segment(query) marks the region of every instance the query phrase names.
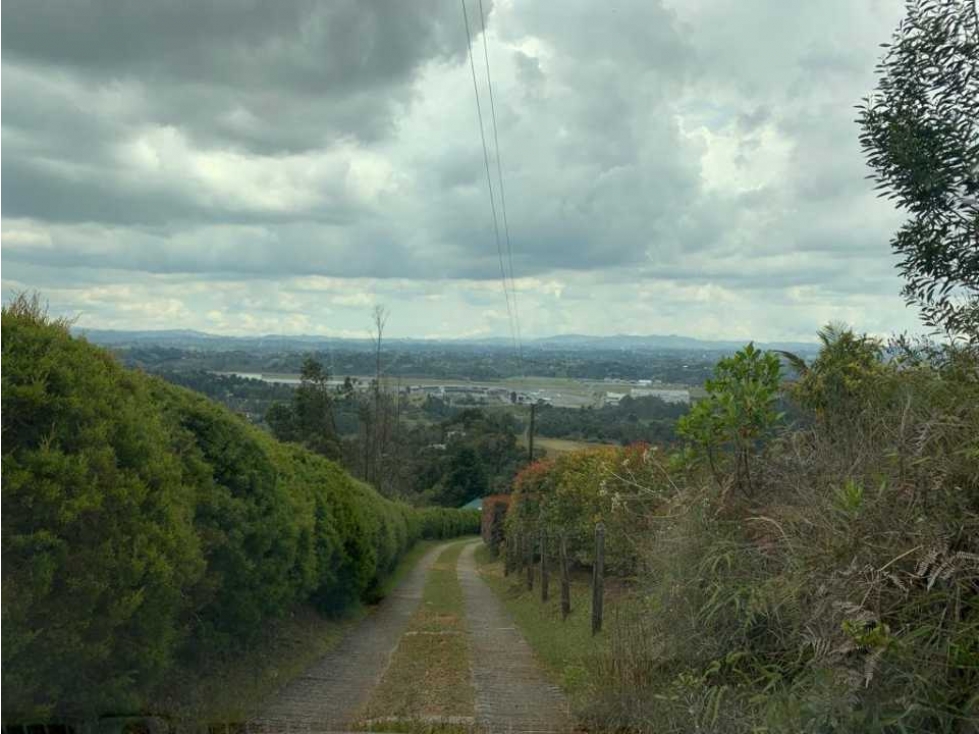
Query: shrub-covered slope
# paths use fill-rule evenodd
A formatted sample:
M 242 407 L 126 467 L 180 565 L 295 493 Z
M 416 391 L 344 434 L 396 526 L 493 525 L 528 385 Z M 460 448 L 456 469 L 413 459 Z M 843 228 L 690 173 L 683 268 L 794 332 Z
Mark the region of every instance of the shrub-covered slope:
M 297 447 L 279 443 L 202 396 L 119 366 L 107 352 L 70 337 L 64 324 L 49 321 L 27 303 L 17 302 L 2 313 L 3 519 L 3 682 L 5 714 L 47 709 L 59 713 L 133 709 L 178 657 L 190 659 L 245 646 L 265 622 L 308 600 L 329 613 L 377 596 L 379 582 L 416 539 L 477 532 L 478 513 L 439 509 L 418 509 L 385 499 L 329 461 Z
M 575 562 L 592 564 L 596 522 L 605 523 L 606 569 L 632 594 L 609 604 L 600 650 L 585 666 L 588 684 L 578 710 L 591 728 L 639 732 L 824 733 L 979 732 L 979 363 L 975 354 L 953 348 L 886 354 L 879 341 L 828 327 L 819 357 L 809 364 L 788 355 L 797 370 L 793 382 L 782 383 L 777 356 L 750 347 L 719 363 L 703 400 L 679 424 L 688 445 L 669 451 L 642 446 L 597 449 L 531 465 L 518 476 L 507 523 L 507 546 L 526 556 L 526 539 L 544 536 L 551 553 L 562 536 Z M 791 424 L 776 409 L 781 393 L 798 418 Z

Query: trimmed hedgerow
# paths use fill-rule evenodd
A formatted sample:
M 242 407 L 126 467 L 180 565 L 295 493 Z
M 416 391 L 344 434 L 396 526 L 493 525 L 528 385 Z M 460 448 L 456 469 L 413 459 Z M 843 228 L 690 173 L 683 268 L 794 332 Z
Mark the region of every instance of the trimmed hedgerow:
M 283 445 L 205 397 L 122 367 L 106 352 L 70 336 L 66 324 L 48 320 L 33 302 L 20 298 L 3 311 L 3 683 L 6 713 L 68 714 L 132 710 L 178 659 L 191 660 L 249 645 L 264 624 L 308 600 L 328 614 L 380 597 L 380 582 L 416 539 L 448 537 L 478 531 L 478 512 L 412 507 L 384 498 L 328 460 L 293 445 Z

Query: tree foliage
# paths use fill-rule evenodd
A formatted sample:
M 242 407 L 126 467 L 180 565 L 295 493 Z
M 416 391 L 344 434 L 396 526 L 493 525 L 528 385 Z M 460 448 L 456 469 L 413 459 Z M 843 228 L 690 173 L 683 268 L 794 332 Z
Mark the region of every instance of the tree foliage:
M 655 396 L 634 397 L 627 395 L 617 404 L 598 407 L 565 408 L 544 405 L 539 407 L 537 419 L 537 433 L 542 436 L 620 443 L 626 445 L 637 442 L 656 443 L 669 443 L 676 440 L 675 430 L 676 420 L 687 412 L 688 406 L 682 403 L 672 403 Z
M 920 306 L 926 322 L 954 334 L 965 334 L 979 344 L 979 20 L 974 0 L 908 0 L 906 17 L 902 20 L 878 68 L 878 89 L 860 106 L 861 144 L 881 193 L 911 214 L 892 241 L 892 248 L 902 257 L 900 268 L 906 280 L 905 296 Z
M 334 391 L 329 386 L 330 374 L 321 363 L 310 357 L 304 360 L 300 374 L 300 385 L 293 391 L 291 403 L 274 403 L 266 413 L 266 422 L 278 440 L 301 443 L 314 452 L 336 460 L 341 454 L 340 443 L 334 413 Z
M 725 471 L 725 463 L 733 463 L 733 469 L 730 473 L 736 486 L 747 493 L 752 493 L 751 460 L 759 441 L 769 435 L 781 416 L 776 407 L 780 384 L 780 362 L 775 354 L 758 350 L 751 343 L 734 355 L 719 361 L 712 378 L 706 381 L 707 398 L 696 403 L 688 414 L 678 421 L 678 432 L 704 449 L 713 472 L 718 480 Z

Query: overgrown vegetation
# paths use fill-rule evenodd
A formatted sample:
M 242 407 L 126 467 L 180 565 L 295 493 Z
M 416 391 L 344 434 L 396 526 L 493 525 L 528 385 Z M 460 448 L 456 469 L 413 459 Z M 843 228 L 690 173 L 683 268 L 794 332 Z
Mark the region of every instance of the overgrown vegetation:
M 5 713 L 98 713 L 136 710 L 175 663 L 193 664 L 212 655 L 249 647 L 266 625 L 307 600 L 323 613 L 335 613 L 378 596 L 383 580 L 415 539 L 475 533 L 479 514 L 436 508 L 418 509 L 385 499 L 328 460 L 297 446 L 282 444 L 199 395 L 119 366 L 108 353 L 70 337 L 66 323 L 48 320 L 35 299 L 20 297 L 3 309 L 3 676 Z
M 690 447 L 670 453 L 644 446 L 583 452 L 532 466 L 518 480 L 507 545 L 517 547 L 515 533 L 575 538 L 576 561 L 588 564 L 590 531 L 599 519 L 606 523 L 610 570 L 632 580 L 640 614 L 606 632 L 607 642 L 591 661 L 591 689 L 579 713 L 592 725 L 661 732 L 969 732 L 979 728 L 979 364 L 969 351 L 904 349 L 888 359 L 879 342 L 838 327 L 823 332 L 823 352 L 783 389 L 802 421 L 779 426 L 768 386 L 779 365 L 751 348 L 720 364 L 706 408 L 692 417 Z M 744 466 L 744 451 L 750 451 L 750 485 Z

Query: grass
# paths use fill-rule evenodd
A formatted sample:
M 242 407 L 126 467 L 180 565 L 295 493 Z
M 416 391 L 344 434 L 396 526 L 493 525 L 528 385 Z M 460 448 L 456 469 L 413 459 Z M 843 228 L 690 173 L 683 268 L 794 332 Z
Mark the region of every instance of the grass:
M 467 541 L 453 543 L 441 553 L 429 572 L 420 606 L 412 618 L 379 684 L 374 690 L 364 710 L 363 720 L 379 724 L 387 731 L 443 731 L 437 726 L 453 726 L 456 719 L 471 719 L 474 714 L 474 692 L 470 678 L 470 662 L 463 621 L 464 614 L 462 591 L 455 571 L 458 557 Z M 394 729 L 394 725 L 409 729 Z
M 503 602 L 550 678 L 567 693 L 573 702 L 583 696 L 589 688 L 593 658 L 607 645 L 604 634 L 592 637 L 590 612 L 591 607 L 589 582 L 581 578 L 573 578 L 571 586 L 571 615 L 562 622 L 560 608 L 560 581 L 552 568 L 549 600 L 546 604 L 540 601 L 539 577 L 533 591 L 527 592 L 524 573 L 503 576 L 503 562 L 493 559 L 485 544 L 476 549 L 475 557 L 481 575 Z M 612 611 L 606 603 L 606 625 Z
M 618 445 L 599 442 L 578 441 L 567 439 L 555 438 L 535 436 L 535 447 L 547 449 L 548 456 L 567 453 L 574 451 L 590 449 L 608 445 Z
M 207 661 L 203 667 L 184 666 L 168 677 L 169 683 L 149 702 L 147 710 L 161 712 L 177 720 L 189 722 L 233 722 L 245 720 L 279 689 L 300 675 L 317 660 L 331 650 L 368 611 L 366 606 L 355 607 L 340 619 L 325 618 L 308 604 L 299 607 L 289 616 L 269 624 L 261 638 L 247 649 Z M 408 551 L 381 587 L 383 596 L 389 594 L 429 549 L 436 545 L 436 541 L 419 541 Z

